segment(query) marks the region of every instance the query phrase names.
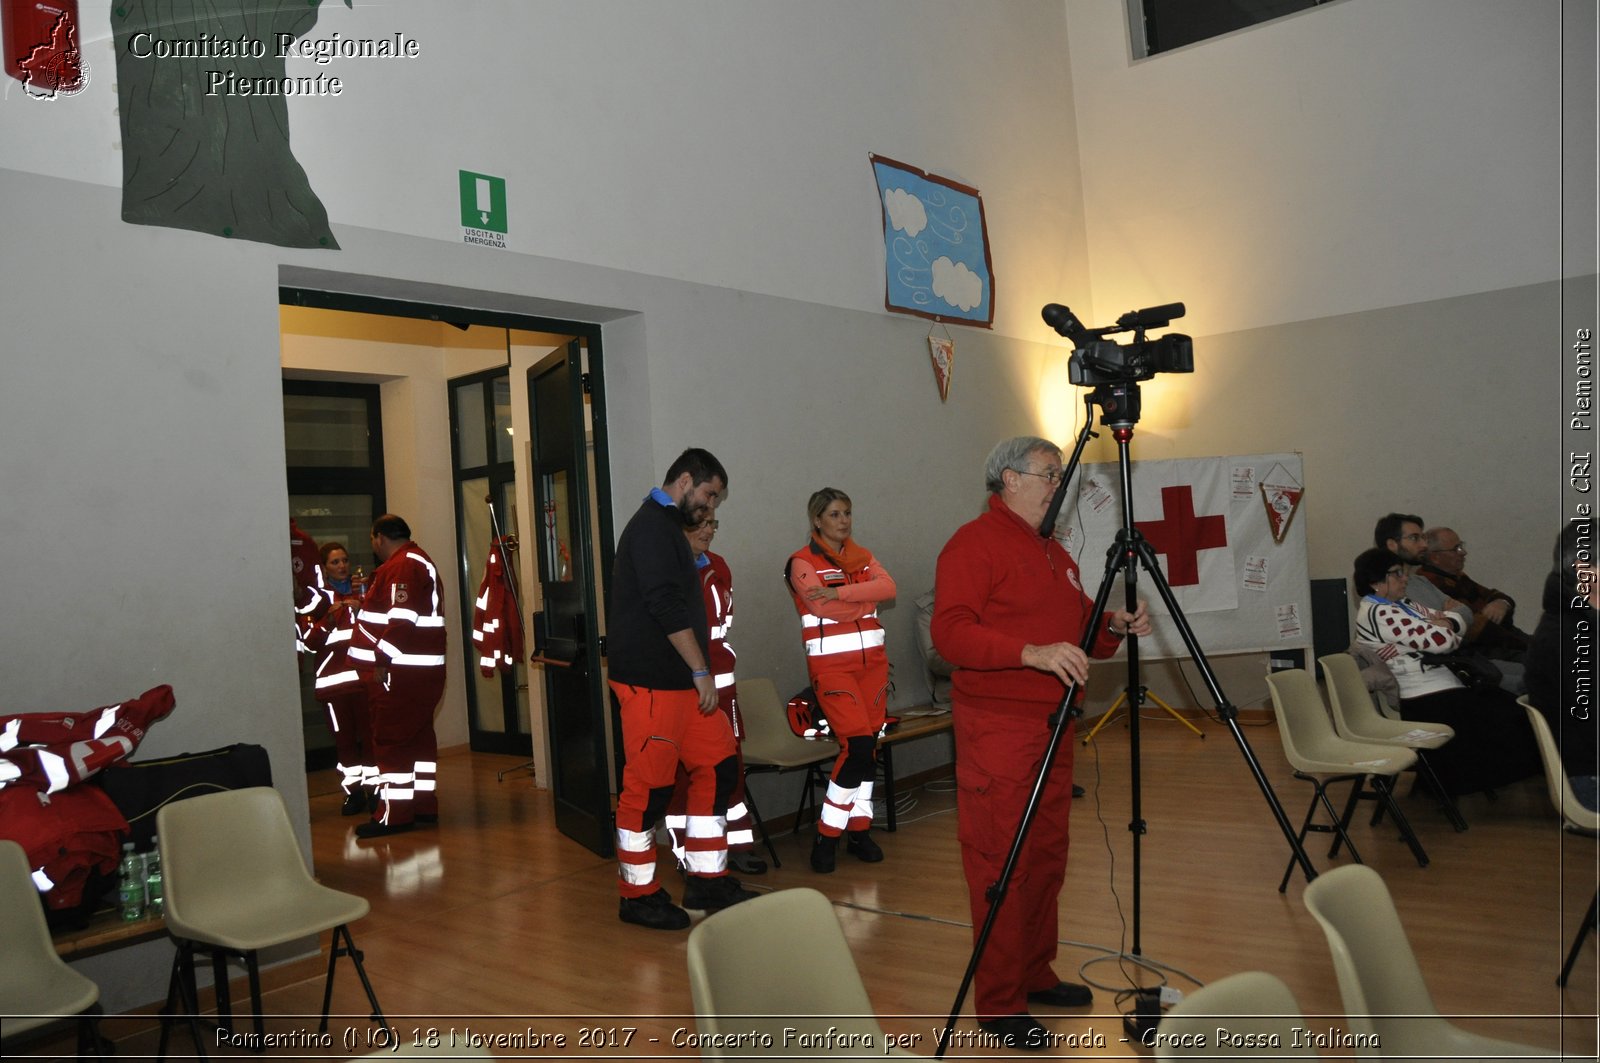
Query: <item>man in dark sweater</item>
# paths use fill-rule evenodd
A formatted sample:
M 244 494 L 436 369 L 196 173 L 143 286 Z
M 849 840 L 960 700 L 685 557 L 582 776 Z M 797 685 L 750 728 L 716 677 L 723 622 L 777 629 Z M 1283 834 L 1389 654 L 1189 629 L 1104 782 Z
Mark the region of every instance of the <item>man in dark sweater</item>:
M 699 577 L 684 529 L 711 517 L 727 486 L 727 472 L 710 452 L 691 447 L 670 466 L 661 487 L 652 489 L 621 535 L 609 584 L 608 639 L 609 683 L 620 709 L 626 760 L 616 816 L 621 920 L 656 929 L 684 929 L 690 919 L 656 880 L 655 824 L 667 810 L 680 761 L 690 776 L 684 907 L 712 911 L 754 897 L 728 874 L 724 815 L 737 778 L 736 742 L 728 718 L 717 710 L 718 696 L 709 667 L 708 630 Z

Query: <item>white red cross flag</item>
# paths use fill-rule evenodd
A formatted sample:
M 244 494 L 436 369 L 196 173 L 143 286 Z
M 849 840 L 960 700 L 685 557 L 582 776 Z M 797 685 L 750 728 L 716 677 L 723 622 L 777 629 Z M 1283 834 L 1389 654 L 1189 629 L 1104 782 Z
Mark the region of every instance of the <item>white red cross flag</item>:
M 1255 650 L 1310 643 L 1309 590 L 1303 524 L 1293 524 L 1261 501 L 1266 483 L 1300 485 L 1301 465 L 1297 455 L 1244 456 L 1132 462 L 1133 523 L 1153 551 L 1174 598 L 1207 652 Z M 1122 524 L 1120 472 L 1114 463 L 1082 465 L 1058 520 L 1057 535 L 1078 560 L 1088 594 L 1093 596 L 1104 573 L 1107 552 Z M 1138 594 L 1148 602 L 1155 621 L 1156 635 L 1141 643 L 1141 653 L 1178 656 L 1186 652 L 1153 582 L 1141 571 Z M 1121 606 L 1121 586 L 1113 592 L 1112 605 Z

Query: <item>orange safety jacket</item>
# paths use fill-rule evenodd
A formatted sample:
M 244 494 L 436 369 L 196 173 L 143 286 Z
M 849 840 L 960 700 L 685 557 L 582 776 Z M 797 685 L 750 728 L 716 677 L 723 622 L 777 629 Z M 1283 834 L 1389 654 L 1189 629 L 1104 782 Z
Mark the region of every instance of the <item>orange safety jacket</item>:
M 802 639 L 810 671 L 814 674 L 836 667 L 856 668 L 875 658 L 885 658 L 885 632 L 876 614 L 877 602 L 893 597 L 896 589 L 892 578 L 871 553 L 847 540 L 846 551 L 866 558 L 847 569 L 838 557 L 831 554 L 813 537 L 806 545 L 792 554 L 785 568 L 785 579 L 802 625 Z M 796 561 L 815 571 L 817 580 L 826 586 L 840 588 L 840 597 L 835 601 L 813 602 L 803 597 L 803 588 L 797 588 Z M 871 601 L 857 598 L 844 588 L 867 584 L 878 584 Z

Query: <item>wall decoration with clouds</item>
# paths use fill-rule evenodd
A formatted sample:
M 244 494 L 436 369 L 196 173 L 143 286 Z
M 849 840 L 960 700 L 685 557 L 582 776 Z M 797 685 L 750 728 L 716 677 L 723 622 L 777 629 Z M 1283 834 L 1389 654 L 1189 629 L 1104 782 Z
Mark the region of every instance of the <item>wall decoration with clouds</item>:
M 994 292 L 988 240 L 981 197 L 978 190 L 874 154 L 870 156 L 882 209 L 885 258 L 885 305 L 888 310 L 942 321 L 991 326 L 994 314 Z

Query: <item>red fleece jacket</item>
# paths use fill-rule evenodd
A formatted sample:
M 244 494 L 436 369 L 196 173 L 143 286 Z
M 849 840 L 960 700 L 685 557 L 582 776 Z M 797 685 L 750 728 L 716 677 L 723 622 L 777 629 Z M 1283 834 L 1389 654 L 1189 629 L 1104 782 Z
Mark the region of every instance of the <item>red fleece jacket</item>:
M 957 667 L 952 680 L 955 701 L 977 708 L 1010 714 L 1048 717 L 1066 690 L 1056 676 L 1021 665 L 1023 646 L 1080 641 L 1094 602 L 1083 592 L 1077 564 L 1057 541 L 1040 536 L 996 496 L 990 496 L 988 512 L 958 529 L 938 556 L 932 638 L 940 654 Z M 1097 658 L 1109 657 L 1120 647 L 1121 639 L 1109 631 L 1109 618 L 1104 618 L 1090 654 Z

